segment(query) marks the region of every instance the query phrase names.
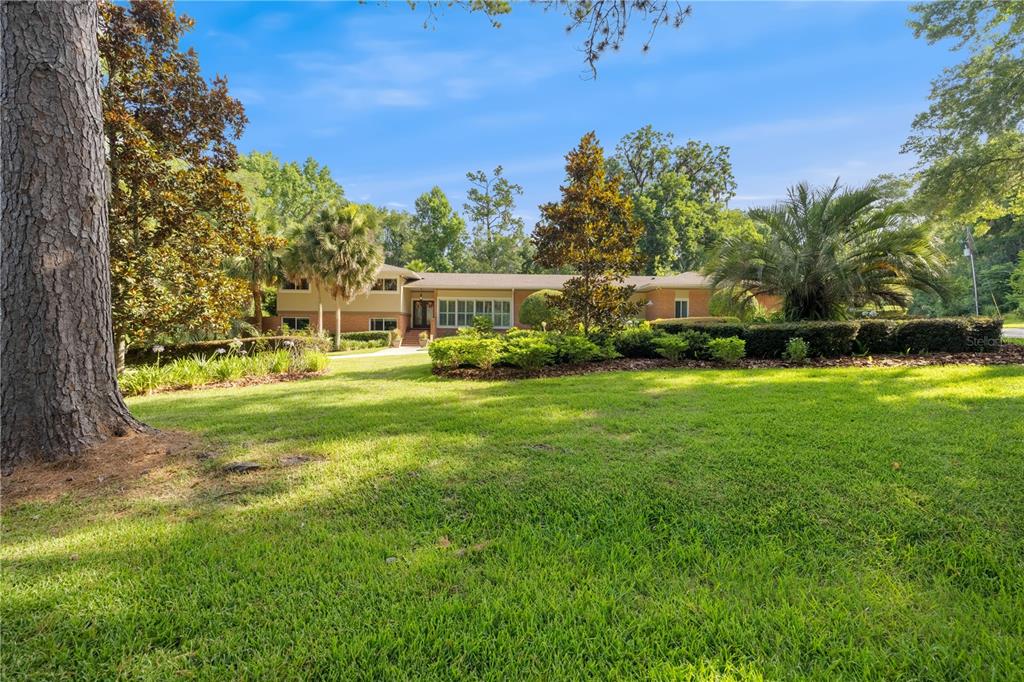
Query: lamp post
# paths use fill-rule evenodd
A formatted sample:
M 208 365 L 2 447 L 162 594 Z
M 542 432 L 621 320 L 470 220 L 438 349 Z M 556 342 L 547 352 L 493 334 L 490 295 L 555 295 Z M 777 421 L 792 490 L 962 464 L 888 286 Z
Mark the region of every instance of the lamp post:
M 970 226 L 966 227 L 966 239 L 964 253 L 970 259 L 974 301 L 975 315 L 980 315 L 977 281 L 974 254 L 974 243 L 972 230 Z

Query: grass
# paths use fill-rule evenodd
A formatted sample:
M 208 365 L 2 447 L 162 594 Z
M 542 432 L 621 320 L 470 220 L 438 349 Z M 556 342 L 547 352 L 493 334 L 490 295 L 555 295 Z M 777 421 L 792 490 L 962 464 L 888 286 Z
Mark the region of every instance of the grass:
M 460 382 L 433 378 L 422 355 L 334 363 L 328 376 L 301 382 L 131 399 L 132 411 L 157 427 L 195 430 L 225 452 L 220 458 L 144 493 L 26 504 L 6 510 L 3 520 L 3 679 L 592 679 L 1020 679 L 1024 674 L 1024 370 L 1020 366 L 775 370 L 674 370 L 603 374 L 508 383 Z M 295 453 L 323 456 L 324 462 L 225 479 L 214 466 L 237 457 L 267 462 Z M 225 497 L 194 477 L 236 490 Z

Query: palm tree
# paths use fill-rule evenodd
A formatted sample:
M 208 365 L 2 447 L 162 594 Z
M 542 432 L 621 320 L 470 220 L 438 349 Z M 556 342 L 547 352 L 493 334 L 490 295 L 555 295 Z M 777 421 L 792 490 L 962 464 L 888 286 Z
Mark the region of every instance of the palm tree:
M 719 246 L 704 270 L 716 288 L 727 289 L 738 302 L 750 301 L 759 294 L 781 297 L 786 320 L 820 320 L 847 318 L 850 308 L 869 304 L 908 306 L 914 290 L 931 291 L 945 297 L 944 262 L 931 230 L 924 222 L 910 220 L 899 204 L 886 202 L 874 186 L 851 190 L 840 187 L 838 179 L 833 186 L 814 189 L 804 182 L 789 189 L 787 199 L 771 207 L 749 211 L 758 226 L 758 234 L 727 237 Z
M 335 205 L 324 209 L 302 229 L 283 259 L 284 272 L 293 280 L 304 278 L 316 287 L 319 295 L 325 290 L 336 300 L 335 345 L 340 341 L 340 304 L 348 302 L 371 287 L 383 262 L 383 251 L 376 237 L 373 214 L 353 204 L 342 206 Z M 318 314 L 318 331 L 323 331 L 323 306 L 320 300 Z

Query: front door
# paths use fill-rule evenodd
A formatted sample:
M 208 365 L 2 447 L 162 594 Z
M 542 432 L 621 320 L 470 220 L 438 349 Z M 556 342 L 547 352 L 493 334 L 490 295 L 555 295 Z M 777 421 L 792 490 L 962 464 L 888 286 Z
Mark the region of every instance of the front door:
M 433 301 L 413 300 L 413 314 L 412 327 L 418 329 L 429 329 L 431 321 L 433 317 Z

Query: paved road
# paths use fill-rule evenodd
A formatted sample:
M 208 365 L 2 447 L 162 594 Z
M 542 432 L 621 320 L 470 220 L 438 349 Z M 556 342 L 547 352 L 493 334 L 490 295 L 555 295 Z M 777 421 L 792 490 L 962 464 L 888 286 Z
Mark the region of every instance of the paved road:
M 1008 328 L 1004 327 L 1002 334 L 1004 337 L 1017 338 L 1024 338 L 1024 327 L 1012 327 Z

